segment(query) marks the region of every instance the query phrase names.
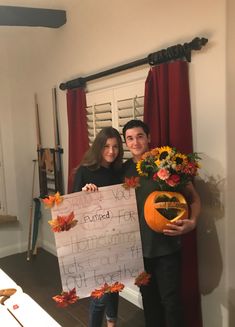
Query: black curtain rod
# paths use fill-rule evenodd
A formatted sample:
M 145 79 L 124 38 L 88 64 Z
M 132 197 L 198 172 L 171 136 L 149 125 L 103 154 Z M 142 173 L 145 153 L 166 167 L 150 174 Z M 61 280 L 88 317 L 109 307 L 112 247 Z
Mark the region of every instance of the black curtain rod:
M 72 89 L 85 86 L 86 82 L 116 73 L 135 67 L 146 64 L 155 65 L 174 60 L 181 59 L 185 59 L 189 62 L 191 62 L 191 50 L 200 50 L 208 41 L 208 39 L 204 38 L 195 37 L 192 41 L 188 43 L 184 43 L 183 45 L 179 44 L 158 51 L 150 54 L 145 58 L 141 59 L 119 66 L 110 69 L 94 74 L 84 77 L 80 77 L 60 84 L 60 90 Z

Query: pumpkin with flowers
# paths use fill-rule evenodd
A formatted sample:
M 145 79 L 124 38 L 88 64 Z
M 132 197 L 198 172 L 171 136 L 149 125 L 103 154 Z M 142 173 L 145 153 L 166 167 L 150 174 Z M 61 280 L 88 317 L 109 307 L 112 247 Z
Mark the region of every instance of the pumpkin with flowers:
M 139 175 L 152 179 L 156 185 L 156 191 L 149 194 L 145 202 L 144 209 L 144 213 L 145 219 L 150 228 L 157 232 L 163 232 L 170 220 L 173 223 L 180 219 L 188 219 L 188 206 L 185 197 L 182 195 L 183 189 L 198 173 L 199 163 L 200 158 L 197 153 L 192 153 L 187 155 L 178 151 L 177 149 L 169 146 L 162 146 L 145 153 L 137 163 L 136 167 Z

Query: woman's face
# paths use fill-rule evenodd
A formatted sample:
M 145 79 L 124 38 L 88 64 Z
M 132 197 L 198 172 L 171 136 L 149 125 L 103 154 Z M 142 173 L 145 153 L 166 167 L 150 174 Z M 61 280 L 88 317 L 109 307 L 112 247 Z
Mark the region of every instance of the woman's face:
M 108 138 L 105 145 L 104 146 L 102 152 L 102 163 L 101 161 L 102 166 L 107 167 L 116 159 L 119 153 L 119 148 L 117 139 L 115 137 L 113 138 Z

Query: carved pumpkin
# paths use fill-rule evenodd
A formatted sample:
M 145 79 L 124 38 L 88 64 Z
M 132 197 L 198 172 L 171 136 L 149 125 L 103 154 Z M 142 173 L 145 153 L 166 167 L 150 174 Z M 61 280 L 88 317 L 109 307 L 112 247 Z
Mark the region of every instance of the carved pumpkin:
M 153 191 L 147 198 L 145 202 L 144 209 L 144 213 L 145 219 L 150 228 L 157 232 L 162 232 L 165 228 L 168 223 L 174 222 L 180 219 L 184 219 L 188 218 L 188 206 L 186 201 L 183 195 L 179 193 L 175 192 L 161 191 Z

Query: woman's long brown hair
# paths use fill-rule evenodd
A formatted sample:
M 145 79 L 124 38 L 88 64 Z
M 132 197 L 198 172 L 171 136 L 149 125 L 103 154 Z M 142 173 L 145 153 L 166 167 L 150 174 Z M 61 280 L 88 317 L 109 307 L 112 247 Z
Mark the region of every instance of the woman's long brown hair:
M 101 167 L 103 149 L 108 139 L 112 138 L 116 138 L 118 144 L 118 148 L 119 152 L 117 157 L 111 165 L 115 169 L 120 169 L 122 164 L 123 154 L 123 146 L 121 137 L 117 129 L 116 129 L 112 127 L 105 127 L 98 133 L 93 143 L 86 153 L 85 154 L 79 166 L 82 165 L 88 167 L 92 170 L 96 170 Z

